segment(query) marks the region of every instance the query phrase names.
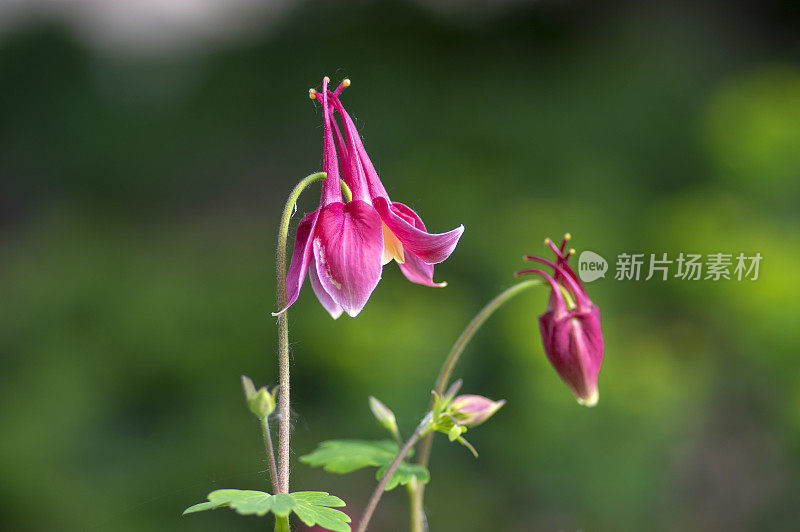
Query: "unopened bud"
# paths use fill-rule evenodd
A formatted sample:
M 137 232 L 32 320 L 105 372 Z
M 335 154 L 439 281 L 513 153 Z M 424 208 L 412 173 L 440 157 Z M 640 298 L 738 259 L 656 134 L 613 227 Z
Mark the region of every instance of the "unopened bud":
M 369 400 L 369 405 L 373 414 L 379 423 L 394 435 L 398 435 L 399 431 L 394 413 L 389 408 L 376 398 L 370 395 Z
M 249 377 L 242 375 L 242 382 L 247 404 L 250 411 L 258 417 L 263 418 L 268 416 L 275 410 L 276 404 L 275 395 L 277 387 L 270 393 L 265 386 L 256 390 L 254 383 Z
M 485 397 L 478 395 L 462 395 L 455 398 L 448 408 L 448 412 L 450 413 L 458 424 L 466 426 L 476 426 L 486 421 L 505 404 L 505 400 L 493 401 Z
M 541 276 L 552 287 L 547 310 L 539 316 L 539 324 L 544 350 L 549 360 L 564 382 L 571 388 L 579 403 L 590 407 L 596 405 L 598 400 L 598 378 L 604 355 L 604 348 L 599 309 L 590 299 L 579 278 L 567 263 L 575 250 L 564 251 L 571 236 L 568 232 L 559 247 L 548 238 L 546 242 L 556 256 L 556 263 L 542 257 L 526 256 L 526 260 L 536 261 L 553 269 L 552 275 L 542 269 L 536 268 L 523 270 L 517 274 L 533 273 Z
M 275 409 L 275 402 L 274 391 L 272 395 L 265 387 L 261 387 L 248 401 L 248 406 L 253 413 L 260 418 L 268 417 Z

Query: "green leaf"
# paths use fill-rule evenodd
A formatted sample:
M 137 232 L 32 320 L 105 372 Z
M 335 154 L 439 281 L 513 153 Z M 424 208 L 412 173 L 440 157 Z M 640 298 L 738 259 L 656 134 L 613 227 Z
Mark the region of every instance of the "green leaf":
M 378 478 L 380 478 L 399 451 L 398 445 L 390 440 L 369 441 L 365 440 L 330 440 L 321 443 L 313 452 L 300 457 L 300 461 L 314 467 L 322 466 L 324 470 L 332 473 L 343 474 L 367 467 L 378 467 Z M 422 466 L 401 462 L 388 484 L 386 489 L 391 490 L 399 484 L 406 485 L 413 477 L 422 483 L 427 483 L 430 477 L 427 469 Z
M 217 506 L 210 502 L 202 502 L 189 507 L 183 513 L 183 515 L 208 510 L 215 509 Z
M 415 477 L 419 483 L 425 484 L 429 482 L 430 478 L 429 471 L 424 466 L 417 464 L 410 464 L 401 462 L 385 488 L 388 491 L 394 489 L 398 484 L 405 485 Z M 376 479 L 380 480 L 383 476 L 389 464 L 388 463 L 377 470 Z
M 299 492 L 295 492 L 292 494 L 296 500 L 305 502 L 316 506 L 339 507 L 343 507 L 347 504 L 343 500 L 335 496 L 330 495 L 326 492 L 304 491 Z
M 337 497 L 329 495 L 324 492 L 297 492 L 292 494 L 296 502 L 294 510 L 297 515 L 306 525 L 310 527 L 316 524 L 324 528 L 338 532 L 350 532 L 350 527 L 346 523 L 350 522 L 350 518 L 342 512 L 328 507 L 332 506 L 337 507 L 345 506 L 345 502 Z
M 224 489 L 212 491 L 208 496 L 208 500 L 215 506 L 227 505 L 237 512 L 243 515 L 251 515 L 253 514 L 263 516 L 270 512 L 272 495 L 263 492 L 248 490 Z
M 351 520 L 349 516 L 343 512 L 331 508 L 345 506 L 344 501 L 325 492 L 317 492 L 307 491 L 290 494 L 281 494 L 271 495 L 260 491 L 227 489 L 212 491 L 208 496 L 208 501 L 191 506 L 184 511 L 184 515 L 196 512 L 213 509 L 222 506 L 228 506 L 239 514 L 263 516 L 270 512 L 279 517 L 286 517 L 293 511 L 308 527 L 318 525 L 326 529 L 336 532 L 352 532 L 348 524 Z
M 295 506 L 295 501 L 292 495 L 288 494 L 277 494 L 271 497 L 270 508 L 273 513 L 281 517 L 285 517 L 289 515 Z
M 392 460 L 399 450 L 397 444 L 390 440 L 371 441 L 359 440 L 331 440 L 320 443 L 317 449 L 310 453 L 300 457 L 300 461 L 314 467 L 323 466 L 325 471 L 341 474 L 347 473 L 370 466 L 379 467 Z

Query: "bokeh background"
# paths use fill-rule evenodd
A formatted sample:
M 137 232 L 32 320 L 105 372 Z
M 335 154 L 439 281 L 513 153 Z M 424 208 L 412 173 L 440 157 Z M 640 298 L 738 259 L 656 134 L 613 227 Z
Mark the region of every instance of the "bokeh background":
M 395 410 L 406 435 L 423 413 L 440 363 L 462 328 L 485 302 L 511 283 L 524 253 L 544 253 L 543 238 L 572 232 L 576 249 L 592 249 L 612 261 L 620 252 L 763 254 L 758 281 L 596 281 L 587 288 L 603 312 L 606 353 L 597 408 L 580 408 L 544 358 L 536 323 L 547 299 L 544 291 L 526 293 L 500 311 L 473 341 L 457 371 L 469 391 L 509 401 L 492 422 L 469 433 L 481 459 L 438 438 L 426 502 L 432 531 L 788 530 L 800 524 L 800 332 L 800 51 L 798 3 L 791 1 L 612 3 L 545 1 L 298 2 L 185 0 L 170 2 L 3 0 L 0 4 L 0 527 L 4 530 L 264 530 L 266 522 L 221 510 L 182 518 L 179 513 L 215 488 L 266 488 L 266 472 L 257 423 L 244 407 L 238 375 L 246 373 L 262 384 L 276 382 L 274 250 L 279 209 L 293 183 L 321 167 L 321 111 L 306 95 L 326 75 L 354 80 L 343 97 L 393 198 L 415 208 L 434 232 L 465 224 L 461 245 L 435 275 L 450 285 L 437 291 L 409 284 L 392 264 L 360 317 L 332 321 L 307 286 L 291 313 L 296 458 L 327 438 L 383 438 L 367 407 L 367 395 L 376 395 Z M 357 517 L 374 486 L 373 470 L 339 477 L 293 462 L 293 488 L 330 491 L 344 498 Z M 405 492 L 388 493 L 374 521 L 374 530 L 404 530 L 408 519 Z M 316 207 L 317 189 L 300 199 L 303 211 Z

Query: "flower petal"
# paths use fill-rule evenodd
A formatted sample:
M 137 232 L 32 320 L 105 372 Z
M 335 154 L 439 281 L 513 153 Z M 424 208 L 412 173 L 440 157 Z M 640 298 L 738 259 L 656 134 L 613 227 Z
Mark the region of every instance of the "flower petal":
M 398 264 L 402 272 L 409 281 L 431 287 L 443 287 L 447 285 L 447 282 L 435 283 L 433 280 L 434 265 L 425 263 L 412 253 L 409 252 L 405 254 L 405 261 Z
M 446 260 L 455 248 L 464 229 L 462 225 L 448 232 L 439 234 L 432 234 L 427 232 L 422 221 L 414 211 L 402 203 L 394 202 L 390 204 L 384 197 L 373 198 L 373 203 L 382 220 L 403 244 L 405 250 L 410 251 L 425 263 L 435 264 Z
M 383 241 L 381 219 L 373 207 L 366 202 L 355 200 L 346 204 L 336 203 L 325 206 L 320 212 L 313 237 L 313 250 L 321 286 L 344 311 L 352 317 L 356 316 L 364 306 L 380 279 L 382 268 Z
M 311 285 L 318 299 L 322 305 L 329 313 L 333 319 L 337 319 L 342 314 L 343 310 L 324 289 L 321 284 L 316 267 L 315 261 L 311 261 L 308 272 Z
M 285 307 L 275 314 L 280 314 L 290 307 L 297 299 L 303 284 L 312 256 L 312 248 L 309 236 L 313 233 L 320 212 L 319 209 L 313 212 L 305 214 L 298 226 L 290 266 L 287 273 L 286 280 L 287 303 Z

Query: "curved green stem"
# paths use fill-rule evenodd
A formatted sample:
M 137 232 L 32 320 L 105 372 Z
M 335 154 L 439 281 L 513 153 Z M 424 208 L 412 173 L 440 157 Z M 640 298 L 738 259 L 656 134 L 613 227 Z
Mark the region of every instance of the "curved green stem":
M 439 397 L 443 395 L 456 365 L 465 348 L 474 335 L 493 313 L 514 297 L 529 288 L 535 286 L 540 286 L 544 284 L 541 280 L 535 279 L 520 282 L 503 291 L 482 308 L 466 327 L 454 344 L 446 359 L 436 380 L 435 390 Z M 414 493 L 412 503 L 413 517 L 411 531 L 416 532 L 424 532 L 426 528 L 423 505 L 425 485 L 420 483 Z M 434 432 L 430 432 L 423 439 L 418 457 L 417 463 L 427 468 L 429 462 Z M 433 400 L 429 408 L 433 408 Z
M 278 463 L 278 488 L 275 493 L 289 493 L 289 452 L 290 430 L 290 369 L 288 331 L 288 318 L 286 310 L 275 314 L 278 318 L 279 384 L 278 410 L 279 414 Z M 280 220 L 276 258 L 277 295 L 279 309 L 284 309 L 287 303 L 286 282 L 287 243 L 290 221 L 295 209 L 295 205 L 300 195 L 306 187 L 312 183 L 326 178 L 326 172 L 317 172 L 304 178 L 294 187 L 287 200 Z M 341 184 L 348 202 L 352 197 L 350 190 L 342 180 Z M 288 531 L 288 518 L 286 524 Z

